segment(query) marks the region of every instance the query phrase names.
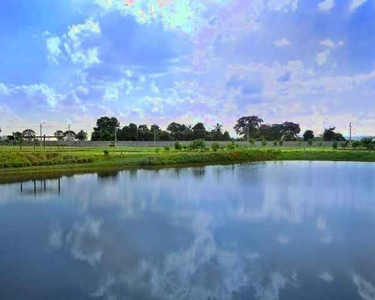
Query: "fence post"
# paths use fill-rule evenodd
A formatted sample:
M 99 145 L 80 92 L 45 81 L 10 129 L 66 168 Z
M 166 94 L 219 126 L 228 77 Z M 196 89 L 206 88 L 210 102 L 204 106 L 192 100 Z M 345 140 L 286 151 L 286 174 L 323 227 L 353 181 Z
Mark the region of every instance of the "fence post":
M 46 135 L 43 136 L 44 152 L 45 151 L 46 145 Z

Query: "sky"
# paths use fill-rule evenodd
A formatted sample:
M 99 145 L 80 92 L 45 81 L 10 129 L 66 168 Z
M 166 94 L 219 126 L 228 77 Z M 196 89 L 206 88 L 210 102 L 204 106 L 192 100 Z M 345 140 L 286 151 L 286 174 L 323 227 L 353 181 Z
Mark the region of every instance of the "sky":
M 123 126 L 131 122 L 139 124 L 157 124 L 164 128 L 173 121 L 189 124 L 203 122 L 209 130 L 218 122 L 232 133 L 235 121 L 242 116 L 257 115 L 269 124 L 290 121 L 300 123 L 302 131 L 312 129 L 318 134 L 327 126 L 336 126 L 341 133 L 348 134 L 349 122 L 353 123 L 353 135 L 375 135 L 375 0 L 122 0 L 10 0 L 1 2 L 0 17 L 0 124 L 3 134 L 32 127 L 37 132 L 40 123 L 44 121 L 44 134 L 51 134 L 58 129 L 66 130 L 69 123 L 74 131 L 82 129 L 90 132 L 95 125 L 96 119 L 102 116 L 116 116 Z

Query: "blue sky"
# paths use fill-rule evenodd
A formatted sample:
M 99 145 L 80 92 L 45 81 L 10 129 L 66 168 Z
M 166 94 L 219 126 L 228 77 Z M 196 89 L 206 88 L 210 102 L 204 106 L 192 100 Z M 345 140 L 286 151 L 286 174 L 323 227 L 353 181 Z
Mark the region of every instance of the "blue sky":
M 73 130 L 84 129 L 90 131 L 98 117 L 108 115 L 117 117 L 123 125 L 133 122 L 140 124 L 159 123 L 162 127 L 173 121 L 191 124 L 202 120 L 209 129 L 217 122 L 224 123 L 224 128 L 231 131 L 236 119 L 245 115 L 258 115 L 270 123 L 289 121 L 300 122 L 302 130 L 312 129 L 320 133 L 325 126 L 333 125 L 346 134 L 350 120 L 354 125 L 354 135 L 375 135 L 375 1 L 370 0 L 179 0 L 9 0 L 0 5 L 0 125 L 5 133 L 28 128 L 37 129 L 41 121 L 45 122 L 45 134 L 71 125 Z

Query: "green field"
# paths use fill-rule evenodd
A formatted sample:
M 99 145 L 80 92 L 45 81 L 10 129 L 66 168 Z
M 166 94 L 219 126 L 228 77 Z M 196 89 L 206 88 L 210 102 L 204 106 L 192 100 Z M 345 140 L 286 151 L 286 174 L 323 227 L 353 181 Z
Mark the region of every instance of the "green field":
M 315 147 L 300 148 L 268 147 L 253 147 L 229 149 L 220 149 L 216 152 L 210 149 L 189 151 L 159 148 L 148 147 L 130 148 L 80 148 L 76 147 L 64 148 L 49 147 L 44 150 L 31 147 L 23 147 L 23 152 L 17 147 L 1 147 L 0 152 L 0 177 L 5 177 L 13 174 L 68 171 L 73 172 L 95 171 L 96 170 L 118 168 L 131 168 L 152 166 L 183 165 L 231 163 L 280 160 L 335 161 L 352 161 L 375 162 L 375 151 L 344 149 L 338 149 Z

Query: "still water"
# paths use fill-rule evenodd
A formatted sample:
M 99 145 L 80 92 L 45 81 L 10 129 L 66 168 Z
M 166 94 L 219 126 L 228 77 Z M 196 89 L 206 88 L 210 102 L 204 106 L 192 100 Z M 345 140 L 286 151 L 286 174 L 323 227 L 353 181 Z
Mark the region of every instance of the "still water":
M 268 163 L 173 169 L 125 171 L 63 177 L 51 180 L 20 182 L 0 185 L 0 299 L 211 299 L 258 299 L 262 300 L 291 299 L 360 299 L 371 300 L 375 298 L 375 164 L 364 163 L 298 162 L 272 162 Z

